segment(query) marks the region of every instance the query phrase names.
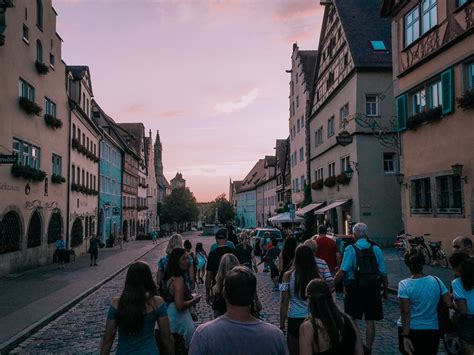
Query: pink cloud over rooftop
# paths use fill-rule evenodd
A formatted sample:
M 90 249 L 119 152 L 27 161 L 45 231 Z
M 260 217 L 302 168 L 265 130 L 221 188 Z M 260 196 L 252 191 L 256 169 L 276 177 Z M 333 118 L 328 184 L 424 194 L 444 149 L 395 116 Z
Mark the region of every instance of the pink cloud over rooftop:
M 199 201 L 207 201 L 228 190 L 229 178 L 241 180 L 260 157 L 274 153 L 275 139 L 288 137 L 288 90 L 289 77 L 285 70 L 291 67 L 292 42 L 297 41 L 301 49 L 316 49 L 323 10 L 314 0 L 300 1 L 258 1 L 195 1 L 53 0 L 53 4 L 58 13 L 58 32 L 64 40 L 63 57 L 67 64 L 82 64 L 90 66 L 95 97 L 103 109 L 118 122 L 144 122 L 147 131 L 159 129 L 163 145 L 165 174 L 171 179 L 179 170 Z

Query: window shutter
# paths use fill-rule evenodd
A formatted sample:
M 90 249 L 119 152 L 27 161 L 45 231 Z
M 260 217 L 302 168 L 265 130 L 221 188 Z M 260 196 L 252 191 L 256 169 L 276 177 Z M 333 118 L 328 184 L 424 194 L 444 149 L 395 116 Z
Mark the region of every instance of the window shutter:
M 452 67 L 441 74 L 442 98 L 442 114 L 445 115 L 454 112 L 454 97 L 455 93 L 454 86 L 454 71 Z
M 400 132 L 406 130 L 407 122 L 407 94 L 399 96 L 396 98 L 397 106 L 397 130 Z

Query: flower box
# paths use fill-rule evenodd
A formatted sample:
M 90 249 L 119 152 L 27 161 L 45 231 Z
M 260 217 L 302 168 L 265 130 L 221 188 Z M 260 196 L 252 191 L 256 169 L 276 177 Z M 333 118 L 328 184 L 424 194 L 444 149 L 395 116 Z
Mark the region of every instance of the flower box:
M 44 118 L 46 125 L 54 129 L 61 128 L 63 124 L 61 120 L 49 114 L 45 114 Z
M 55 174 L 52 174 L 51 177 L 51 181 L 54 183 L 60 184 L 65 182 L 66 180 L 63 176 Z
M 42 171 L 43 170 L 33 168 L 28 166 L 24 166 L 19 164 L 13 164 L 11 168 L 11 174 L 16 177 L 22 177 L 29 180 L 38 181 L 43 181 L 46 177 L 46 172 Z
M 43 109 L 34 102 L 25 97 L 20 97 L 19 100 L 19 104 L 20 108 L 24 110 L 27 114 L 32 115 L 36 115 L 38 116 L 42 110 Z
M 37 61 L 36 60 L 35 65 L 37 71 L 40 75 L 44 75 L 48 73 L 49 71 L 49 67 L 45 64 L 41 62 Z
M 71 191 L 79 191 L 79 185 L 75 183 L 72 183 L 71 186 Z
M 81 145 L 81 144 L 78 139 L 74 138 L 73 137 L 71 144 L 72 144 L 72 148 L 78 150 L 78 149 Z
M 324 183 L 325 182 L 321 179 L 319 180 L 317 180 L 311 184 L 312 189 L 316 190 L 320 190 L 323 189 Z
M 474 88 L 470 90 L 465 92 L 462 97 L 458 98 L 457 97 L 458 107 L 459 107 L 463 110 L 473 109 L 474 107 Z
M 421 124 L 427 122 L 431 122 L 440 119 L 442 116 L 442 109 L 441 107 L 437 107 L 424 111 L 420 112 L 408 118 L 407 124 L 408 128 L 412 129 Z
M 324 181 L 324 185 L 327 187 L 332 187 L 336 185 L 336 178 L 335 176 L 331 176 L 327 178 Z
M 350 180 L 345 172 L 340 173 L 342 174 L 337 175 L 336 179 L 338 184 L 343 185 L 349 184 Z

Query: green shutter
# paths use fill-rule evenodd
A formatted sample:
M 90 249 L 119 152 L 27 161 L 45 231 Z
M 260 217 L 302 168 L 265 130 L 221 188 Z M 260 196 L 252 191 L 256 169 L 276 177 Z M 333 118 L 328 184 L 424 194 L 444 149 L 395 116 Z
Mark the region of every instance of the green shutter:
M 400 132 L 406 130 L 407 126 L 407 94 L 399 96 L 396 98 L 397 106 L 397 130 Z
M 454 98 L 455 94 L 454 83 L 454 71 L 452 67 L 441 74 L 442 98 L 442 114 L 445 115 L 454 112 Z

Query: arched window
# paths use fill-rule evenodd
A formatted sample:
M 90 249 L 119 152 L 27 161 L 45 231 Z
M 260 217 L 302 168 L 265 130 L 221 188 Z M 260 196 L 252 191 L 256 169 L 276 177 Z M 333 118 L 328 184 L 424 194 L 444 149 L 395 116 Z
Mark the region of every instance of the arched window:
M 0 254 L 12 252 L 20 250 L 20 241 L 22 232 L 20 216 L 14 211 L 9 211 L 3 218 L 0 222 Z
M 76 218 L 73 224 L 71 232 L 71 247 L 76 247 L 82 244 L 83 242 L 83 227 L 80 218 Z
M 62 228 L 62 219 L 60 213 L 53 213 L 50 219 L 49 226 L 48 224 L 48 229 L 47 240 L 48 244 L 55 243 L 56 241 L 57 240 L 61 238 Z
M 42 0 L 38 0 L 36 1 L 37 5 L 37 25 L 42 31 L 43 27 L 43 9 Z
M 42 222 L 41 217 L 38 211 L 35 211 L 32 216 L 29 224 L 28 231 L 27 248 L 31 248 L 40 246 L 41 244 L 42 226 Z
M 40 63 L 43 63 L 43 48 L 40 40 L 37 40 L 37 46 L 36 57 L 36 61 Z

